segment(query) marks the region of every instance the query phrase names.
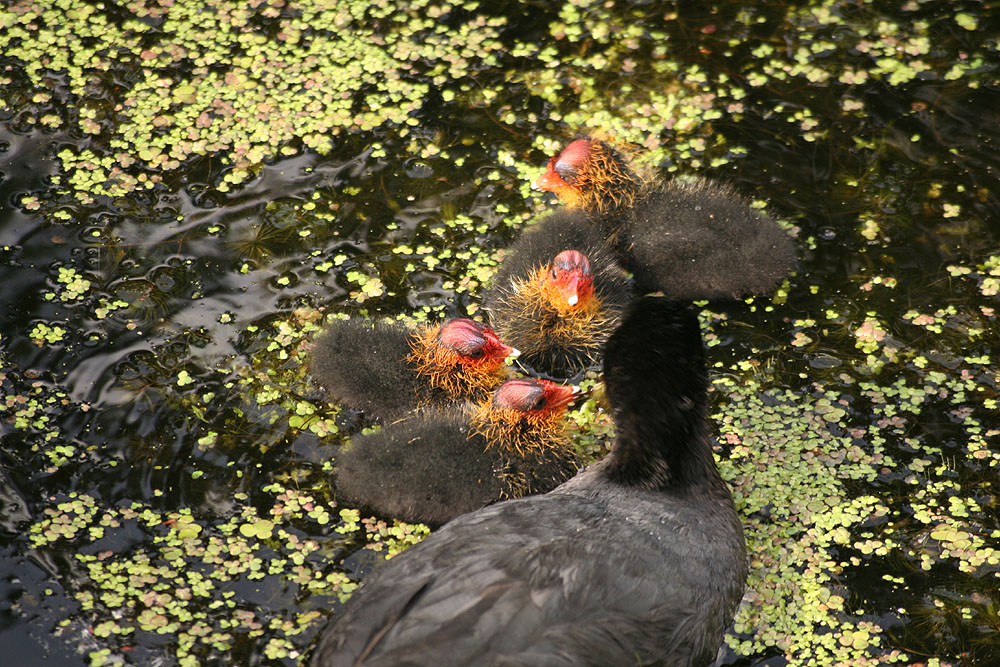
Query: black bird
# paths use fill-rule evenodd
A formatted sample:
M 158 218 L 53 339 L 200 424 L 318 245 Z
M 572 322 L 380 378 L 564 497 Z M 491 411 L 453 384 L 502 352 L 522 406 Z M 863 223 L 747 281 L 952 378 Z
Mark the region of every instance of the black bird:
M 329 393 L 333 400 L 348 407 L 362 410 L 374 417 L 391 420 L 419 407 L 452 403 L 467 399 L 482 399 L 502 383 L 508 376 L 505 360 L 518 354 L 516 349 L 503 344 L 490 327 L 466 318 L 457 318 L 444 323 L 409 329 L 401 324 L 357 318 L 331 321 L 315 342 L 311 354 L 311 374 Z
M 372 434 L 356 437 L 337 459 L 337 491 L 341 500 L 385 516 L 437 525 L 498 500 L 548 491 L 573 476 L 578 470 L 576 453 L 564 428 L 565 409 L 576 395 L 576 388 L 534 378 L 509 379 L 488 399 L 482 403 L 416 412 Z
M 729 491 L 715 467 L 706 420 L 708 379 L 697 317 L 690 309 L 660 297 L 643 297 L 627 314 L 606 345 L 604 375 L 617 435 L 609 456 L 548 494 L 508 501 L 460 517 L 373 573 L 346 606 L 340 618 L 325 629 L 312 658 L 313 666 L 362 665 L 708 665 L 713 661 L 743 593 L 747 571 L 744 536 Z
M 623 155 L 604 142 L 585 137 L 574 140 L 550 160 L 546 170 L 535 183 L 535 188 L 554 192 L 567 207 L 586 212 L 602 229 L 609 243 L 615 248 L 624 267 L 632 273 L 639 293 L 659 292 L 678 299 L 729 299 L 769 293 L 797 264 L 793 241 L 773 219 L 755 210 L 731 186 L 703 179 L 694 181 L 644 182 L 628 167 Z
M 598 362 L 601 349 L 617 325 L 623 310 L 632 296 L 631 287 L 613 252 L 605 243 L 602 232 L 582 212 L 567 210 L 547 215 L 524 231 L 510 247 L 490 287 L 483 297 L 483 306 L 493 327 L 501 338 L 521 352 L 520 361 L 533 369 L 556 377 L 569 378 Z
M 698 180 L 691 182 L 673 181 L 635 202 L 620 233 L 619 242 L 627 254 L 627 261 L 639 292 L 663 292 L 666 296 L 688 299 L 731 299 L 769 293 L 796 265 L 795 249 L 791 239 L 775 221 L 754 209 L 730 185 L 706 180 Z

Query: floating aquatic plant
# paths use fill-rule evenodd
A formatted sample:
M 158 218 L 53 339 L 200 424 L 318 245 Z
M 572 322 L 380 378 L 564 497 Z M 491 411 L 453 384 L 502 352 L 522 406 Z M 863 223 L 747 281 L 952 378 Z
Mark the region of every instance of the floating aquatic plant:
M 527 187 L 549 156 L 576 130 L 622 142 L 647 172 L 701 174 L 737 180 L 799 229 L 804 268 L 777 295 L 706 316 L 722 467 L 744 513 L 753 561 L 751 588 L 728 644 L 750 661 L 775 653 L 794 664 L 878 664 L 920 659 L 945 664 L 986 655 L 996 641 L 998 411 L 994 345 L 1000 260 L 987 232 L 996 195 L 969 167 L 991 146 L 965 118 L 997 84 L 998 41 L 980 12 L 911 1 L 892 9 L 837 0 L 781 5 L 710 4 L 695 13 L 672 3 L 571 2 L 506 9 L 472 3 L 132 2 L 123 5 L 21 1 L 0 9 L 0 112 L 15 138 L 33 135 L 58 165 L 12 200 L 22 215 L 41 220 L 59 258 L 43 268 L 38 295 L 24 294 L 30 325 L 0 338 L 5 453 L 39 491 L 19 525 L 45 557 L 74 559 L 55 578 L 83 609 L 58 619 L 63 633 L 84 625 L 92 663 L 213 660 L 236 652 L 287 664 L 300 658 L 329 605 L 348 596 L 359 577 L 344 563 L 399 552 L 428 531 L 331 504 L 328 478 L 342 437 L 359 426 L 325 400 L 305 376 L 308 341 L 331 311 L 428 322 L 455 311 L 472 312 L 510 237 L 542 208 Z M 571 414 L 581 454 L 599 458 L 612 436 L 596 398 Z M 109 357 L 97 411 L 66 384 L 92 346 Z M 144 500 L 60 488 L 65 478 L 101 476 L 102 488 L 127 488 L 125 467 L 152 490 Z M 526 12 L 539 21 L 536 40 L 509 29 Z M 38 248 L 3 247 L 2 258 L 12 267 Z M 258 584 L 282 591 L 269 598 L 241 597 Z M 128 447 L 104 437 L 110 426 L 128 432 Z

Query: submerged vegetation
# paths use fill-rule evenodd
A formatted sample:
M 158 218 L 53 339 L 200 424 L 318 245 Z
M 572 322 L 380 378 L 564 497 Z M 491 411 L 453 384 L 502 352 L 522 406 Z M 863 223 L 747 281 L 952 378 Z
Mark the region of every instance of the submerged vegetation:
M 0 340 L 2 549 L 16 624 L 48 648 L 67 643 L 90 665 L 230 661 L 294 665 L 308 649 L 317 629 L 377 561 L 417 542 L 428 530 L 338 505 L 330 487 L 339 445 L 371 424 L 324 401 L 305 371 L 310 341 L 327 317 L 366 316 L 422 321 L 478 311 L 478 297 L 515 232 L 550 204 L 528 190 L 550 154 L 576 131 L 612 138 L 649 174 L 725 178 L 783 220 L 801 248 L 800 270 L 772 298 L 705 306 L 703 321 L 714 378 L 713 407 L 720 463 L 744 517 L 751 557 L 750 587 L 728 640 L 727 663 L 781 660 L 790 664 L 977 664 L 1000 652 L 1000 548 L 997 294 L 1000 290 L 1000 214 L 995 157 L 1000 147 L 1000 31 L 989 7 L 914 0 L 893 5 L 832 0 L 776 4 L 571 1 L 547 5 L 482 2 L 358 2 L 135 0 L 125 3 L 13 1 L 0 11 L 0 191 L 5 203 L 0 252 L 6 308 Z M 577 448 L 589 459 L 600 457 L 612 434 L 598 397 L 571 412 Z

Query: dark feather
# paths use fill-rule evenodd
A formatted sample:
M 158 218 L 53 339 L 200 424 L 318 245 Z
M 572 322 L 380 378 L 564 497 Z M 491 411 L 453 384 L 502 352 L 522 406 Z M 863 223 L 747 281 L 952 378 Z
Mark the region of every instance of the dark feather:
M 769 293 L 796 265 L 795 248 L 791 238 L 774 220 L 756 211 L 731 187 L 705 180 L 690 183 L 673 181 L 637 200 L 626 217 L 619 238 L 619 247 L 640 291 L 645 293 L 661 291 L 667 296 L 684 299 L 736 298 Z
M 335 320 L 328 323 L 323 334 L 316 339 L 311 355 L 311 373 L 317 382 L 327 390 L 334 401 L 349 407 L 363 410 L 367 413 L 388 420 L 395 418 L 417 407 L 422 384 L 415 370 L 406 360 L 411 351 L 409 342 L 414 332 L 400 324 L 356 318 L 348 320 Z
M 618 433 L 612 454 L 550 493 L 497 504 L 457 518 L 417 546 L 386 563 L 364 583 L 336 622 L 326 629 L 313 656 L 312 665 L 707 665 L 712 662 L 742 595 L 747 570 L 742 529 L 727 488 L 714 467 L 704 418 L 707 400 L 704 361 L 695 315 L 676 303 L 648 297 L 638 303 L 608 343 L 606 375 Z M 663 417 L 648 414 L 648 400 L 659 400 L 667 410 Z M 692 457 L 696 462 L 679 474 L 672 473 Z M 651 466 L 645 474 L 637 461 Z
M 366 508 L 380 515 L 437 525 L 502 499 L 549 491 L 573 476 L 579 470 L 566 437 L 552 433 L 551 446 L 543 446 L 519 453 L 510 446 L 518 443 L 493 443 L 470 426 L 470 407 L 455 406 L 450 408 L 421 410 L 386 426 L 373 434 L 357 436 L 338 456 L 336 478 L 339 497 L 350 505 Z M 550 445 L 539 430 L 550 426 L 531 426 L 522 422 L 521 429 L 534 429 L 531 440 Z M 510 436 L 518 439 L 525 434 L 514 431 Z
M 340 496 L 350 504 L 367 508 L 378 514 L 404 520 L 439 524 L 500 499 L 503 486 L 495 474 L 501 463 L 499 453 L 494 449 L 487 450 L 485 438 L 478 434 L 469 439 L 468 414 L 458 407 L 450 409 L 424 411 L 392 424 L 373 434 L 356 437 L 340 454 L 337 461 L 337 486 Z
M 621 313 L 632 296 L 631 287 L 613 252 L 607 245 L 599 228 L 592 224 L 584 212 L 568 210 L 547 215 L 523 232 L 510 247 L 490 287 L 483 296 L 483 307 L 489 314 L 490 322 L 504 341 L 522 351 L 520 362 L 549 376 L 568 378 L 597 363 L 601 348 L 616 326 Z M 565 250 L 581 251 L 590 262 L 595 296 L 601 301 L 601 317 L 593 324 L 581 322 L 579 327 L 571 327 L 573 336 L 558 336 L 551 333 L 558 327 L 565 329 L 571 316 L 562 316 L 553 308 L 545 306 L 523 292 L 525 288 L 519 281 L 524 281 L 532 271 L 548 264 L 556 255 Z

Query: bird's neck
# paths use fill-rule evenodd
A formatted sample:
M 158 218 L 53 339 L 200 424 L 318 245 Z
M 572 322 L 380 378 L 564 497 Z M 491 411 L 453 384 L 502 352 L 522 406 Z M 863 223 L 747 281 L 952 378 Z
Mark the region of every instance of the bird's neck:
M 614 360 L 610 369 L 606 365 L 605 374 L 615 427 L 615 442 L 608 459 L 607 473 L 618 483 L 650 489 L 679 491 L 718 479 L 709 436 L 708 407 L 709 380 L 697 317 L 693 311 L 684 311 L 675 321 L 676 328 L 659 332 L 660 338 L 647 354 L 635 353 L 625 362 Z
M 680 492 L 712 481 L 719 478 L 710 443 L 708 426 L 703 405 L 664 407 L 657 412 L 641 413 L 640 419 L 633 416 L 626 420 L 616 420 L 615 444 L 610 454 L 606 473 L 615 483 L 652 490 Z
M 643 189 L 643 182 L 633 171 L 618 158 L 602 154 L 592 156 L 585 174 L 581 176 L 578 186 L 581 192 L 578 205 L 590 214 L 602 217 L 614 215 L 619 212 L 631 208 Z

